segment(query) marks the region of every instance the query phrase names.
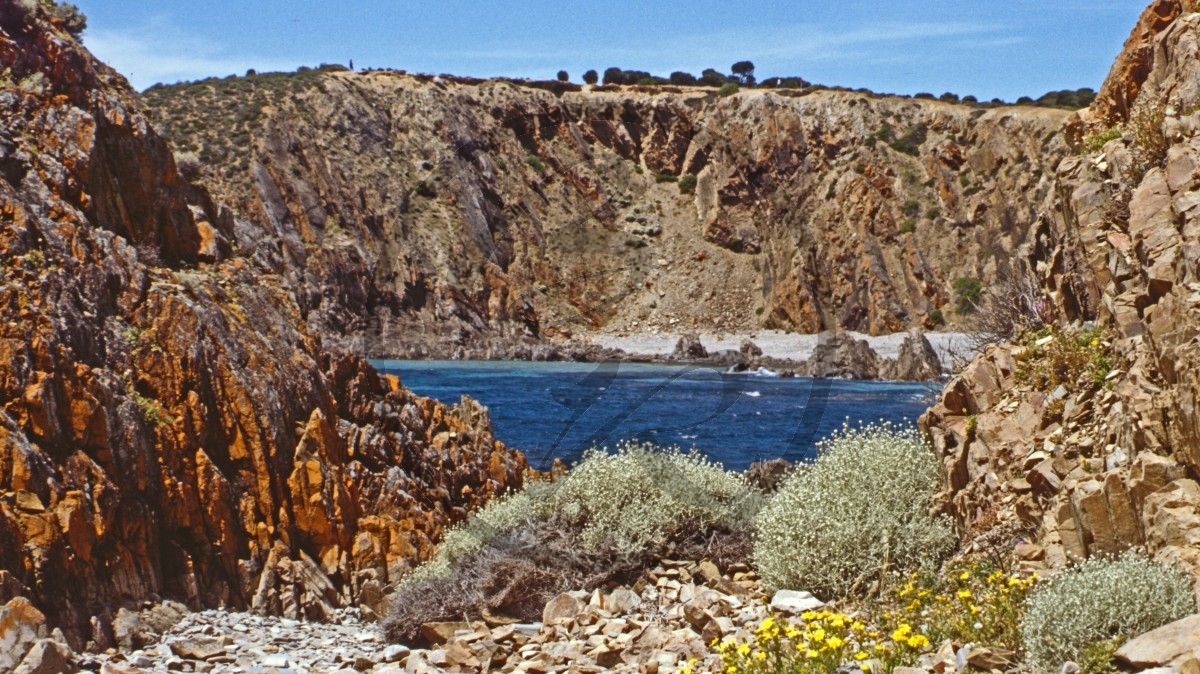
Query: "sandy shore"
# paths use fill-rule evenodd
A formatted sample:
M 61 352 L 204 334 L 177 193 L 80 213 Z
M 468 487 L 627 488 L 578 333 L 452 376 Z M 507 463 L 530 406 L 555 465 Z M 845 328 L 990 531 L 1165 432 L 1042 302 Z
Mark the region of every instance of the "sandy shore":
M 701 342 L 709 352 L 738 349 L 743 339 L 749 339 L 759 346 L 766 357 L 794 360 L 807 360 L 818 343 L 819 335 L 790 333 L 771 330 L 763 330 L 752 333 L 736 334 L 700 333 Z M 672 354 L 680 334 L 622 334 L 594 333 L 583 338 L 601 347 L 620 349 L 631 354 L 650 356 L 662 356 Z M 954 361 L 969 356 L 968 339 L 964 333 L 934 332 L 925 334 L 945 366 L 950 367 Z M 851 336 L 866 341 L 881 358 L 895 358 L 907 333 L 894 333 L 889 335 L 873 336 L 850 332 Z

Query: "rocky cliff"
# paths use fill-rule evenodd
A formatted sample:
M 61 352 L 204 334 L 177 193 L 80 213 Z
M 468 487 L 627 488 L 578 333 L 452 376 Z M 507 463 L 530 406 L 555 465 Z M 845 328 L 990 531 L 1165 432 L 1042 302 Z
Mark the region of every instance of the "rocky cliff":
M 1067 151 L 1061 128 L 1065 111 L 1014 107 L 984 109 L 925 100 L 826 90 L 778 91 L 750 90 L 722 99 L 709 89 L 598 87 L 416 76 L 388 71 L 355 73 L 328 68 L 288 76 L 267 74 L 154 88 L 144 93 L 154 121 L 216 197 L 230 207 L 230 225 L 219 241 L 285 278 L 307 323 L 320 335 L 367 355 L 442 354 L 487 356 L 499 345 L 522 343 L 515 355 L 545 353 L 536 340 L 595 330 L 649 332 L 850 329 L 877 335 L 953 319 L 955 279 L 1006 277 L 1014 251 L 1031 240 L 1038 213 L 1050 205 L 1055 167 Z
M 1081 154 L 1064 160 L 1057 171 L 1052 207 L 1039 227 L 1036 241 L 1020 254 L 1040 275 L 1044 297 L 1061 328 L 1034 334 L 1020 344 L 995 344 L 948 385 L 940 403 L 921 420 L 943 458 L 946 480 L 942 506 L 968 530 L 1034 540 L 1039 544 L 1018 549 L 1029 558 L 1054 564 L 1143 544 L 1161 558 L 1183 564 L 1200 577 L 1200 320 L 1200 64 L 1200 15 L 1172 1 L 1158 0 L 1147 9 L 1092 108 L 1069 120 L 1067 132 L 1081 143 Z
M 172 151 L 151 127 L 124 79 L 92 58 L 43 7 L 5 0 L 0 2 L 0 416 L 0 603 L 22 594 L 63 631 L 75 647 L 111 645 L 114 613 L 160 595 L 198 606 L 241 606 L 294 616 L 320 617 L 339 603 L 377 605 L 387 584 L 428 552 L 443 528 L 485 498 L 522 482 L 525 458 L 492 439 L 486 412 L 468 400 L 452 408 L 416 396 L 356 358 L 331 354 L 307 327 L 288 278 L 259 262 L 274 245 L 266 242 L 248 252 L 238 243 L 237 220 L 179 174 Z

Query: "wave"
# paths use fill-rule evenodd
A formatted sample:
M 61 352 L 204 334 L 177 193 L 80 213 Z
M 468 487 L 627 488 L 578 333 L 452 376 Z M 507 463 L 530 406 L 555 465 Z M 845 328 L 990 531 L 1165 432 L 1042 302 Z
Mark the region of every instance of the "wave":
M 743 393 L 748 397 L 752 397 L 756 398 L 761 396 L 761 393 L 759 391 L 755 390 L 756 391 L 747 391 Z

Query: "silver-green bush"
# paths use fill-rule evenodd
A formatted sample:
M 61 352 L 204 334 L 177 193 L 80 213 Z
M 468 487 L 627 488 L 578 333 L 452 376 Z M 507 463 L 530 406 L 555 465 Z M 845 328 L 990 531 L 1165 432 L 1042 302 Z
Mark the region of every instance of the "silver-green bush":
M 528 523 L 558 518 L 582 528 L 582 543 L 587 552 L 636 553 L 663 543 L 686 525 L 732 529 L 750 526 L 764 499 L 762 493 L 747 483 L 742 475 L 729 472 L 698 454 L 644 444 L 628 443 L 612 454 L 599 450 L 590 450 L 568 474 L 554 482 L 533 482 L 523 491 L 496 500 L 446 533 L 433 560 L 413 571 L 404 582 L 415 582 L 446 575 L 457 561 L 481 552 L 493 541 Z
M 1115 638 L 1130 638 L 1194 613 L 1196 606 L 1187 577 L 1171 568 L 1147 558 L 1139 552 L 1130 551 L 1116 558 L 1093 558 L 1060 573 L 1037 587 L 1029 597 L 1021 626 L 1022 640 L 1028 662 L 1038 670 L 1056 670 L 1065 661 L 1078 659 L 1087 646 Z
M 544 514 L 558 513 L 574 523 L 583 525 L 583 544 L 591 551 L 607 548 L 627 552 L 635 552 L 666 541 L 669 536 L 687 523 L 708 527 L 716 526 L 728 529 L 749 525 L 764 502 L 761 492 L 749 485 L 742 475 L 729 472 L 699 454 L 630 443 L 611 454 L 593 450 L 550 492 L 541 507 L 548 509 Z
M 954 546 L 954 536 L 948 520 L 929 517 L 929 502 L 938 479 L 936 458 L 914 429 L 898 429 L 886 425 L 845 428 L 818 444 L 818 459 L 798 468 L 783 481 L 776 496 L 758 514 L 753 560 L 763 580 L 771 587 L 801 589 L 832 597 L 845 595 L 855 584 L 873 579 L 889 564 L 900 566 L 933 565 Z

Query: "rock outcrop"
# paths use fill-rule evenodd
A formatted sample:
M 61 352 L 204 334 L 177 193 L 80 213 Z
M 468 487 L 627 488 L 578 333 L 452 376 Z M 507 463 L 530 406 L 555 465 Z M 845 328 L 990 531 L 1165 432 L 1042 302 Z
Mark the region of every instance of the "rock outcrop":
M 169 146 L 153 131 L 123 77 L 93 59 L 40 5 L 0 0 L 0 68 L 15 82 L 0 89 L 0 560 L 0 597 L 24 596 L 29 609 L 8 601 L 6 615 L 41 613 L 76 649 L 117 643 L 113 622 L 122 608 L 137 611 L 144 600 L 168 596 L 194 608 L 209 606 L 250 607 L 297 617 L 320 618 L 340 604 L 377 605 L 390 583 L 428 553 L 444 528 L 490 496 L 522 483 L 526 461 L 491 438 L 485 411 L 468 399 L 453 408 L 416 396 L 360 359 L 328 352 L 307 326 L 296 300 L 304 291 L 253 257 L 279 244 L 265 241 L 249 252 L 239 242 L 239 220 L 180 174 Z
M 743 331 L 774 327 L 808 333 L 842 329 L 878 335 L 936 323 L 953 305 L 955 279 L 1002 277 L 1020 245 L 1032 242 L 1037 214 L 1049 207 L 1055 167 L 1068 151 L 1061 129 L 1066 111 L 1019 107 L 982 108 L 923 100 L 832 90 L 748 90 L 723 99 L 707 88 L 561 87 L 555 91 L 514 82 L 411 75 L 389 71 L 351 73 L 332 68 L 289 75 L 265 74 L 150 89 L 144 93 L 157 125 L 231 213 L 230 245 L 287 279 L 306 322 L 328 341 L 370 356 L 477 356 L 530 350 L 529 341 L 551 340 L 601 328 L 618 332 Z M 675 176 L 695 176 L 695 189 L 682 189 Z
M 1200 574 L 1200 346 L 1200 175 L 1200 14 L 1183 11 L 1177 2 L 1155 2 L 1149 7 L 1104 87 L 1096 108 L 1071 121 L 1069 127 L 1084 129 L 1098 116 L 1124 123 L 1122 138 L 1108 141 L 1100 150 L 1061 162 L 1053 207 L 1039 227 L 1035 244 L 1021 251 L 1026 263 L 1039 274 L 1048 304 L 1061 323 L 1096 321 L 1103 333 L 1091 345 L 1075 346 L 1089 355 L 1091 375 L 1048 387 L 1021 375 L 1049 336 L 1030 344 L 991 346 L 947 386 L 940 402 L 920 422 L 943 458 L 945 480 L 941 506 L 967 531 L 1031 538 L 1036 545 L 1025 549 L 1029 562 L 1061 565 L 1078 558 L 1143 544 L 1159 558 Z

